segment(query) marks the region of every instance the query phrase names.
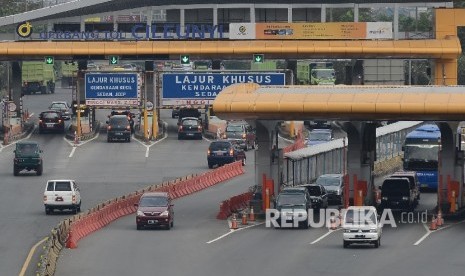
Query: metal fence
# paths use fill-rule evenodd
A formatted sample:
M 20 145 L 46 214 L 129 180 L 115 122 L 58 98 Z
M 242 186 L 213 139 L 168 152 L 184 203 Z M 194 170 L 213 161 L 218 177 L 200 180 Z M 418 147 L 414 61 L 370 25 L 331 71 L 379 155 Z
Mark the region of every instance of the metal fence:
M 284 183 L 282 184 L 291 186 L 314 182 L 318 176 L 331 173 L 342 173 L 344 167 L 346 146 L 348 142 L 346 138 L 343 138 L 291 152 L 285 154 L 283 178 Z M 402 145 L 407 134 L 424 122 L 420 121 L 413 121 L 411 122 L 399 122 L 377 128 L 376 135 L 376 162 L 384 162 L 402 154 Z

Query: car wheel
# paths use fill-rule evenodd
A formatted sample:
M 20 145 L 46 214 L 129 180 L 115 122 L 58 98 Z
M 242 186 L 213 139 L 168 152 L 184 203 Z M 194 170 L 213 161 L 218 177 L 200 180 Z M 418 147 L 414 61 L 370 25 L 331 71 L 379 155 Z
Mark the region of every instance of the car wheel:
M 81 212 L 81 203 L 83 202 L 80 202 L 76 209 L 77 209 L 77 212 Z
M 41 166 L 40 164 L 36 170 L 36 175 L 40 176 L 41 174 L 42 176 L 43 168 L 43 164 L 41 164 Z
M 208 163 L 209 170 L 210 169 L 212 169 L 214 165 L 210 163 Z
M 107 142 L 111 142 L 111 141 L 110 137 L 107 137 Z
M 348 247 L 350 244 L 351 243 L 347 241 L 343 241 L 343 248 L 348 248 Z
M 246 164 L 246 158 L 242 159 L 242 166 L 245 166 Z
M 171 227 L 174 227 L 174 221 L 171 221 Z
M 142 226 L 138 224 L 137 223 L 136 228 L 137 230 L 141 230 L 142 228 Z
M 168 223 L 167 227 L 166 225 L 166 230 L 170 230 L 171 228 L 171 223 Z
M 14 166 L 14 176 L 18 176 L 19 175 L 20 169 L 16 166 Z
M 78 208 L 76 205 L 75 209 L 74 207 L 72 211 L 73 211 L 73 214 L 78 214 Z
M 375 248 L 379 248 L 380 244 L 380 238 L 378 238 L 378 240 L 374 242 L 374 246 Z
M 45 207 L 45 213 L 46 215 L 50 215 L 52 213 L 52 209 L 47 207 Z

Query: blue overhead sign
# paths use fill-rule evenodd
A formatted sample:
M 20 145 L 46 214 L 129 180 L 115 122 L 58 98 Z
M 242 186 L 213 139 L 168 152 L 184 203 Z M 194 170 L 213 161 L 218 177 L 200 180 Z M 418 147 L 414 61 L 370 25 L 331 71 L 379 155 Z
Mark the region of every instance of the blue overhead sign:
M 163 85 L 162 94 L 163 96 L 162 105 L 184 105 L 188 104 L 199 105 L 211 104 L 219 92 L 228 86 L 237 83 L 246 83 L 251 82 L 263 85 L 285 85 L 285 73 L 199 73 L 165 73 L 163 76 Z
M 85 76 L 85 89 L 86 105 L 138 105 L 140 97 L 139 76 L 137 73 L 87 73 Z

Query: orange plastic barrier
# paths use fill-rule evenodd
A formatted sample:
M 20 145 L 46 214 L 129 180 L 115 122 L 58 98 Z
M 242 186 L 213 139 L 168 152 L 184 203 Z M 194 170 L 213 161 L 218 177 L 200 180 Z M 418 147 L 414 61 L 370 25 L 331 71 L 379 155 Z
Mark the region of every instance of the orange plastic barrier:
M 136 212 L 137 208 L 133 205 L 138 203 L 141 195 L 146 191 L 161 191 L 168 192 L 173 199 L 179 198 L 201 190 L 244 173 L 244 171 L 241 160 L 198 175 L 184 177 L 171 182 L 165 182 L 161 184 L 148 187 L 132 194 L 123 196 L 119 198 L 100 204 L 95 208 L 86 214 L 81 214 L 74 216 L 70 223 L 68 235 L 66 242 L 66 248 L 76 248 L 78 241 L 91 233 L 100 229 L 119 218 Z M 238 208 L 241 206 L 246 206 L 246 202 L 251 199 L 251 193 L 249 197 L 244 196 L 235 199 L 233 207 Z

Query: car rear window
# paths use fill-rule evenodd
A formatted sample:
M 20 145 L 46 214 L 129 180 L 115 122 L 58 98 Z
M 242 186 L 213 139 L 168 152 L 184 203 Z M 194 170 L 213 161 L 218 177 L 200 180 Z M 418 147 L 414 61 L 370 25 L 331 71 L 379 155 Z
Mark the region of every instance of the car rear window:
M 197 122 L 199 121 L 190 119 L 188 120 L 183 120 L 182 124 L 185 126 L 195 126 L 199 123 Z
M 43 113 L 40 115 L 44 118 L 49 119 L 53 119 L 59 117 L 59 115 L 57 113 L 53 112 L 45 112 L 47 113 Z
M 325 186 L 339 186 L 340 184 L 340 178 L 338 177 L 319 177 L 316 182 L 317 184 Z
M 111 117 L 109 121 L 109 124 L 112 125 L 126 125 L 128 124 L 128 120 L 125 116 L 123 117 L 117 116 L 119 117 Z
M 242 126 L 238 125 L 230 125 L 226 127 L 226 132 L 242 132 L 243 130 Z
M 210 150 L 222 150 L 226 151 L 230 149 L 231 144 L 226 142 L 215 142 L 210 145 Z
M 61 103 L 56 103 L 52 104 L 50 108 L 53 109 L 65 109 L 67 108 L 65 104 Z
M 54 182 L 48 182 L 47 187 L 47 191 L 54 191 Z
M 72 191 L 70 182 L 56 182 L 55 185 L 55 191 Z

